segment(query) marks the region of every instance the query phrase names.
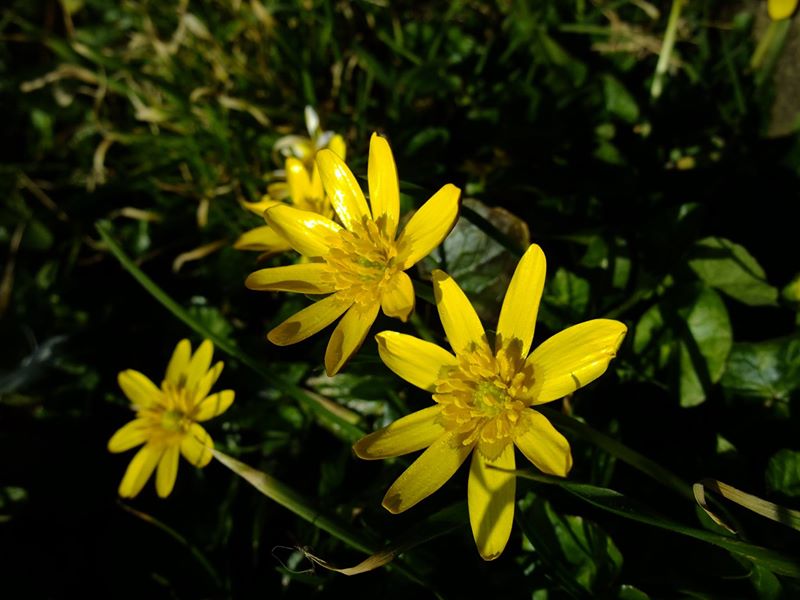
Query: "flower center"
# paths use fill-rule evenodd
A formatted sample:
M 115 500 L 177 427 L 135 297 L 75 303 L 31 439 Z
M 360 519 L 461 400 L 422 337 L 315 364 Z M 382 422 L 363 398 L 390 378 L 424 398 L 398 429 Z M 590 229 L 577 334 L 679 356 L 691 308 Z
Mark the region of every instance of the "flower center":
M 330 249 L 324 259 L 328 267 L 328 275 L 337 292 L 360 304 L 369 304 L 380 300 L 382 287 L 391 279 L 398 269 L 395 265 L 396 251 L 394 241 L 387 236 L 384 227 L 370 219 L 365 219 L 362 223 L 356 226 L 353 231 L 343 230 L 330 238 L 329 243 Z
M 177 410 L 165 410 L 161 417 L 161 427 L 165 430 L 172 432 L 179 432 L 184 430 L 187 420 L 185 415 L 181 412 Z
M 524 360 L 511 361 L 517 369 L 509 369 L 509 361 L 496 359 L 486 345 L 458 355 L 459 363 L 443 372 L 436 383 L 433 399 L 442 406 L 441 418 L 444 429 L 464 434 L 463 445 L 470 445 L 480 440 L 482 448 L 490 454 L 498 454 L 510 440 L 522 412 L 532 401 L 529 391 L 533 382 L 533 371 L 524 367 Z

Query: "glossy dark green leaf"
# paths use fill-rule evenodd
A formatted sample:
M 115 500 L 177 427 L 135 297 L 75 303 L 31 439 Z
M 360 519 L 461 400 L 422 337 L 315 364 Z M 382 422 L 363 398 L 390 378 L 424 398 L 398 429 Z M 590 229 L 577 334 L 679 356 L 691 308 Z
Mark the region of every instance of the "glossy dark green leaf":
M 767 466 L 766 473 L 766 483 L 771 490 L 792 497 L 800 496 L 800 452 L 787 449 L 782 449 L 771 457 Z
M 800 337 L 790 337 L 757 343 L 739 343 L 734 345 L 727 362 L 725 373 L 721 381 L 723 388 L 728 392 L 738 396 L 777 400 L 787 400 L 800 386 Z
M 698 241 L 692 251 L 689 265 L 705 283 L 748 305 L 775 305 L 778 297 L 778 290 L 767 282 L 764 270 L 752 255 L 742 246 L 720 237 L 708 237 Z

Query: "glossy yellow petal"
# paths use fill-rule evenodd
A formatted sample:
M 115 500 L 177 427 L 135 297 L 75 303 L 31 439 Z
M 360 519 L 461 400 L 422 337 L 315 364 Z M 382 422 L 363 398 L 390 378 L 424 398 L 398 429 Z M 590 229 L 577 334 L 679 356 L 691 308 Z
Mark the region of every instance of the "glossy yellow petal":
M 552 425 L 547 418 L 537 411 L 530 409 L 525 409 L 522 413 L 515 432 L 514 442 L 524 455 L 530 461 L 541 471 L 547 474 L 565 477 L 569 472 L 572 466 L 572 456 L 568 441 Z
M 388 316 L 400 319 L 405 322 L 413 310 L 415 305 L 415 296 L 412 282 L 408 275 L 402 271 L 398 271 L 384 287 L 382 291 L 381 302 L 381 306 L 384 313 Z
M 191 404 L 185 407 L 185 412 L 189 413 L 202 401 L 207 397 L 211 389 L 218 379 L 224 367 L 223 361 L 219 361 L 208 370 L 198 383 L 194 390 L 188 389 L 191 396 L 190 400 Z
M 234 249 L 244 251 L 255 251 L 270 254 L 275 254 L 287 251 L 292 248 L 286 239 L 281 236 L 278 232 L 268 225 L 264 225 L 250 230 L 240 235 L 234 243 Z
M 432 196 L 411 218 L 401 233 L 397 241 L 398 255 L 402 263 L 402 269 L 407 269 L 426 256 L 446 238 L 454 225 L 458 215 L 460 193 L 460 189 L 451 184 L 447 184 Z
M 346 158 L 346 144 L 343 137 L 339 134 L 335 134 L 328 143 L 327 148 L 336 154 L 340 158 L 344 161 Z
M 798 0 L 768 0 L 768 12 L 771 19 L 776 21 L 788 18 L 793 14 L 796 9 L 798 4 Z
M 260 270 L 250 274 L 243 284 L 249 289 L 264 292 L 297 292 L 305 294 L 329 294 L 336 289 L 331 278 L 328 274 L 328 266 L 324 263 L 302 263 L 304 264 L 291 265 Z
M 450 345 L 456 354 L 471 351 L 477 347 L 486 345 L 485 332 L 478 316 L 468 299 L 452 277 L 440 270 L 434 270 L 432 276 L 435 299 L 441 322 Z
M 312 172 L 310 192 L 313 198 L 325 199 L 320 204 L 321 207 L 330 208 L 330 210 L 318 211 L 321 214 L 325 214 L 329 212 L 332 216 L 333 211 L 327 198 L 325 198 L 325 194 L 320 173 L 319 168 L 316 162 L 314 162 Z
M 304 165 L 303 162 L 293 157 L 286 158 L 285 166 L 287 181 L 289 187 L 290 197 L 295 207 L 304 210 L 310 210 L 309 205 L 306 199 L 311 196 L 311 180 L 309 174 Z
M 426 448 L 432 444 L 445 433 L 445 429 L 437 422 L 441 408 L 438 404 L 409 414 L 395 421 L 388 426 L 372 433 L 360 439 L 353 447 L 355 454 L 360 458 L 368 460 L 382 459 L 406 454 Z
M 268 333 L 268 339 L 273 343 L 279 346 L 285 346 L 300 342 L 328 326 L 351 306 L 352 301 L 345 301 L 335 293 L 307 307 L 286 320 Z
M 365 306 L 354 303 L 337 325 L 332 334 L 326 349 L 324 361 L 327 376 L 334 376 L 358 350 L 362 344 L 379 311 L 379 305 L 376 303 Z
M 181 442 L 180 449 L 182 455 L 192 464 L 197 467 L 205 467 L 210 461 L 212 457 L 213 442 L 208 434 L 202 426 L 194 422 L 190 427 L 189 431 L 185 434 Z
M 148 378 L 143 374 L 135 370 L 129 369 L 118 374 L 118 383 L 120 387 L 125 395 L 137 409 L 144 409 L 156 405 L 164 405 L 164 399 L 163 392 Z
M 261 291 L 281 291 L 314 294 L 329 294 L 335 290 L 333 279 L 329 274 L 329 267 L 324 263 L 306 263 L 262 269 L 251 274 L 245 281 L 245 286 L 250 289 Z
M 281 203 L 272 198 L 270 195 L 264 195 L 259 202 L 241 202 L 242 206 L 249 211 L 263 218 L 265 211 Z
M 532 342 L 537 314 L 545 280 L 546 264 L 545 256 L 540 247 L 534 244 L 528 248 L 519 262 L 509 285 L 502 305 L 497 328 L 496 353 L 504 348 L 517 353 L 516 357 L 527 357 Z
M 402 512 L 410 508 L 439 489 L 458 469 L 472 450 L 473 445 L 464 445 L 462 442 L 464 438 L 463 434 L 446 433 L 438 439 L 400 475 L 387 492 L 382 503 L 385 508 L 395 514 Z
M 129 422 L 115 432 L 108 443 L 108 450 L 113 453 L 123 452 L 146 442 L 149 436 L 150 425 L 147 419 L 138 418 Z
M 163 451 L 163 447 L 152 444 L 148 444 L 139 450 L 129 464 L 118 489 L 119 495 L 124 498 L 133 498 L 139 493 L 152 474 L 162 455 Z
M 185 378 L 185 374 L 187 370 L 191 356 L 191 342 L 187 339 L 182 339 L 176 346 L 167 367 L 165 379 L 175 386 L 179 386 Z
M 361 224 L 364 219 L 370 219 L 371 215 L 364 195 L 358 183 L 352 173 L 343 160 L 330 150 L 323 149 L 317 155 L 316 159 L 325 191 L 338 217 L 345 227 L 352 231 L 357 224 Z
M 526 364 L 533 367 L 534 383 L 531 391 L 535 399 L 533 404 L 539 404 L 558 399 L 571 393 L 594 380 L 605 372 L 611 359 L 615 357 L 617 351 L 627 331 L 626 325 L 618 321 L 605 319 L 595 319 L 571 327 L 551 337 L 544 342 L 528 357 Z
M 490 460 L 480 450 L 480 446 L 473 452 L 468 483 L 468 505 L 471 528 L 479 553 L 484 560 L 495 560 L 503 551 L 509 538 L 513 522 L 515 498 L 515 487 L 516 479 L 515 475 L 489 468 L 490 466 L 512 471 L 515 467 L 514 446 L 509 442 L 496 459 Z
M 185 387 L 190 390 L 194 390 L 209 370 L 213 355 L 213 344 L 208 340 L 204 340 L 193 354 L 186 371 L 186 378 Z
M 206 397 L 200 402 L 192 416 L 193 421 L 202 422 L 211 419 L 221 414 L 227 410 L 234 401 L 235 393 L 231 390 L 225 390 Z
M 380 224 L 381 217 L 385 219 L 385 231 L 390 239 L 394 239 L 399 221 L 400 214 L 399 183 L 395 163 L 391 150 L 387 141 L 373 132 L 370 143 L 368 166 L 368 185 L 373 219 Z
M 456 357 L 438 345 L 401 333 L 389 331 L 385 331 L 376 335 L 376 339 L 380 356 L 385 365 L 395 373 L 413 385 L 428 391 L 434 391 L 436 382 L 445 368 L 459 364 Z
M 309 258 L 320 257 L 328 253 L 328 239 L 331 234 L 337 234 L 341 231 L 341 227 L 329 219 L 318 214 L 284 205 L 280 205 L 272 208 L 265 213 L 265 217 L 269 225 L 281 236 L 299 253 Z
M 158 464 L 156 475 L 156 489 L 159 497 L 164 498 L 168 496 L 173 489 L 178 471 L 179 449 L 178 445 L 171 445 L 166 447 Z

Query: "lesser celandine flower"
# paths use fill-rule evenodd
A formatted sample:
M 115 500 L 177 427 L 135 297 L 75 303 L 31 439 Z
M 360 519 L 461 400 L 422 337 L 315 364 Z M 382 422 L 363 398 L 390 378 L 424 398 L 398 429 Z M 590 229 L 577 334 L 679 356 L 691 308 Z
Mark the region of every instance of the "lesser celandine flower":
M 120 497 L 135 497 L 156 469 L 156 491 L 160 497 L 167 497 L 174 487 L 180 454 L 196 467 L 205 467 L 211 459 L 213 443 L 209 435 L 199 423 L 210 419 L 224 412 L 234 400 L 234 391 L 226 390 L 208 395 L 224 368 L 221 361 L 212 366 L 213 345 L 206 339 L 193 354 L 189 340 L 182 340 L 176 346 L 160 388 L 144 375 L 134 370 L 122 371 L 118 377 L 119 385 L 136 412 L 136 418 L 118 430 L 108 442 L 110 452 L 119 453 L 144 444 L 131 461 L 119 487 Z
M 798 4 L 798 0 L 768 0 L 768 12 L 771 19 L 776 21 L 786 19 L 792 15 L 796 9 Z
M 445 185 L 414 214 L 398 236 L 397 232 L 400 216 L 399 185 L 393 156 L 386 140 L 374 133 L 371 139 L 368 164 L 369 204 L 351 171 L 335 153 L 329 150 L 320 150 L 317 160 L 323 186 L 343 227 L 326 217 L 284 205 L 277 205 L 267 210 L 265 216 L 267 222 L 310 262 L 255 271 L 245 282 L 250 289 L 266 291 L 284 291 L 326 295 L 323 299 L 302 310 L 269 332 L 268 340 L 281 346 L 297 343 L 320 331 L 342 315 L 329 341 L 325 356 L 325 367 L 328 375 L 334 375 L 359 348 L 380 309 L 388 316 L 406 320 L 414 307 L 415 299 L 412 283 L 405 271 L 431 252 L 447 236 L 457 217 L 460 189 L 450 184 Z
M 383 506 L 393 513 L 405 511 L 437 490 L 452 476 L 471 452 L 472 456 L 468 485 L 468 503 L 471 527 L 480 555 L 488 561 L 500 556 L 509 538 L 514 512 L 515 476 L 489 467 L 511 470 L 515 468 L 514 446 L 543 473 L 565 477 L 573 464 L 568 442 L 535 407 L 560 398 L 593 381 L 605 371 L 626 333 L 626 326 L 618 321 L 601 319 L 581 323 L 550 337 L 528 356 L 545 276 L 545 257 L 538 245 L 531 245 L 518 264 L 503 302 L 493 348 L 474 309 L 454 280 L 441 270 L 433 273 L 434 293 L 442 324 L 453 353 L 434 344 L 400 333 L 387 331 L 376 335 L 382 360 L 394 372 L 412 384 L 433 393 L 434 405 L 409 415 L 359 440 L 353 448 L 358 456 L 367 460 L 393 457 L 428 448 L 394 483 L 383 498 Z

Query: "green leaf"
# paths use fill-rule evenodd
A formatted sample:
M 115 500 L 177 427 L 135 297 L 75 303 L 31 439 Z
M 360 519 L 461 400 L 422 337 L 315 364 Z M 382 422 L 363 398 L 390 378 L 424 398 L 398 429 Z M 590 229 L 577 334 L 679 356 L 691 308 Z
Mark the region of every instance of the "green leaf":
M 604 97 L 606 109 L 612 114 L 616 115 L 626 122 L 633 123 L 639 118 L 639 108 L 634 98 L 622 84 L 620 81 L 611 75 L 607 74 L 602 77 Z
M 513 472 L 519 477 L 543 483 L 557 485 L 578 498 L 598 508 L 629 520 L 635 521 L 718 546 L 747 559 L 777 574 L 800 579 L 800 557 L 790 556 L 778 551 L 744 542 L 734 538 L 686 526 L 657 514 L 650 509 L 633 499 L 611 489 L 571 482 L 564 479 L 518 470 Z
M 587 280 L 560 267 L 553 277 L 546 285 L 542 299 L 538 320 L 546 324 L 549 329 L 556 331 L 564 328 L 585 318 L 590 296 L 590 285 Z
M 692 406 L 702 403 L 706 398 L 710 384 L 718 382 L 722 376 L 725 369 L 727 359 L 732 347 L 732 330 L 726 307 L 718 294 L 709 288 L 703 288 L 698 293 L 693 302 L 678 311 L 685 321 L 689 335 L 683 335 L 679 343 L 680 385 L 681 406 Z
M 465 219 L 460 219 L 442 245 L 431 254 L 432 259 L 437 260 L 454 279 L 469 297 L 479 315 L 489 323 L 495 323 L 501 301 L 518 261 L 517 257 L 510 254 L 503 245 L 490 237 L 476 225 Z M 511 212 L 501 208 L 491 208 L 475 200 L 465 199 L 463 204 L 496 229 L 501 234 L 508 237 L 519 248 L 526 249 L 530 240 L 527 225 Z M 429 257 L 422 266 L 433 269 L 433 261 Z
M 800 496 L 800 452 L 787 449 L 783 449 L 772 456 L 769 461 L 766 472 L 766 482 L 769 489 L 792 497 Z
M 688 264 L 705 283 L 746 304 L 755 306 L 768 305 L 775 305 L 778 297 L 778 290 L 767 283 L 765 271 L 756 260 L 744 247 L 724 238 L 710 237 L 701 240 L 696 243 Z
M 723 388 L 734 395 L 773 400 L 788 400 L 791 394 L 800 387 L 800 336 L 785 338 L 756 343 L 739 343 L 734 345 L 727 362 L 725 373 L 721 381 Z
M 529 539 L 538 555 L 548 568 L 549 573 L 564 587 L 578 597 L 604 596 L 613 585 L 622 567 L 622 556 L 611 538 L 597 525 L 579 516 L 568 516 L 557 513 L 547 501 L 536 498 L 529 507 L 523 508 L 521 521 L 524 533 Z

